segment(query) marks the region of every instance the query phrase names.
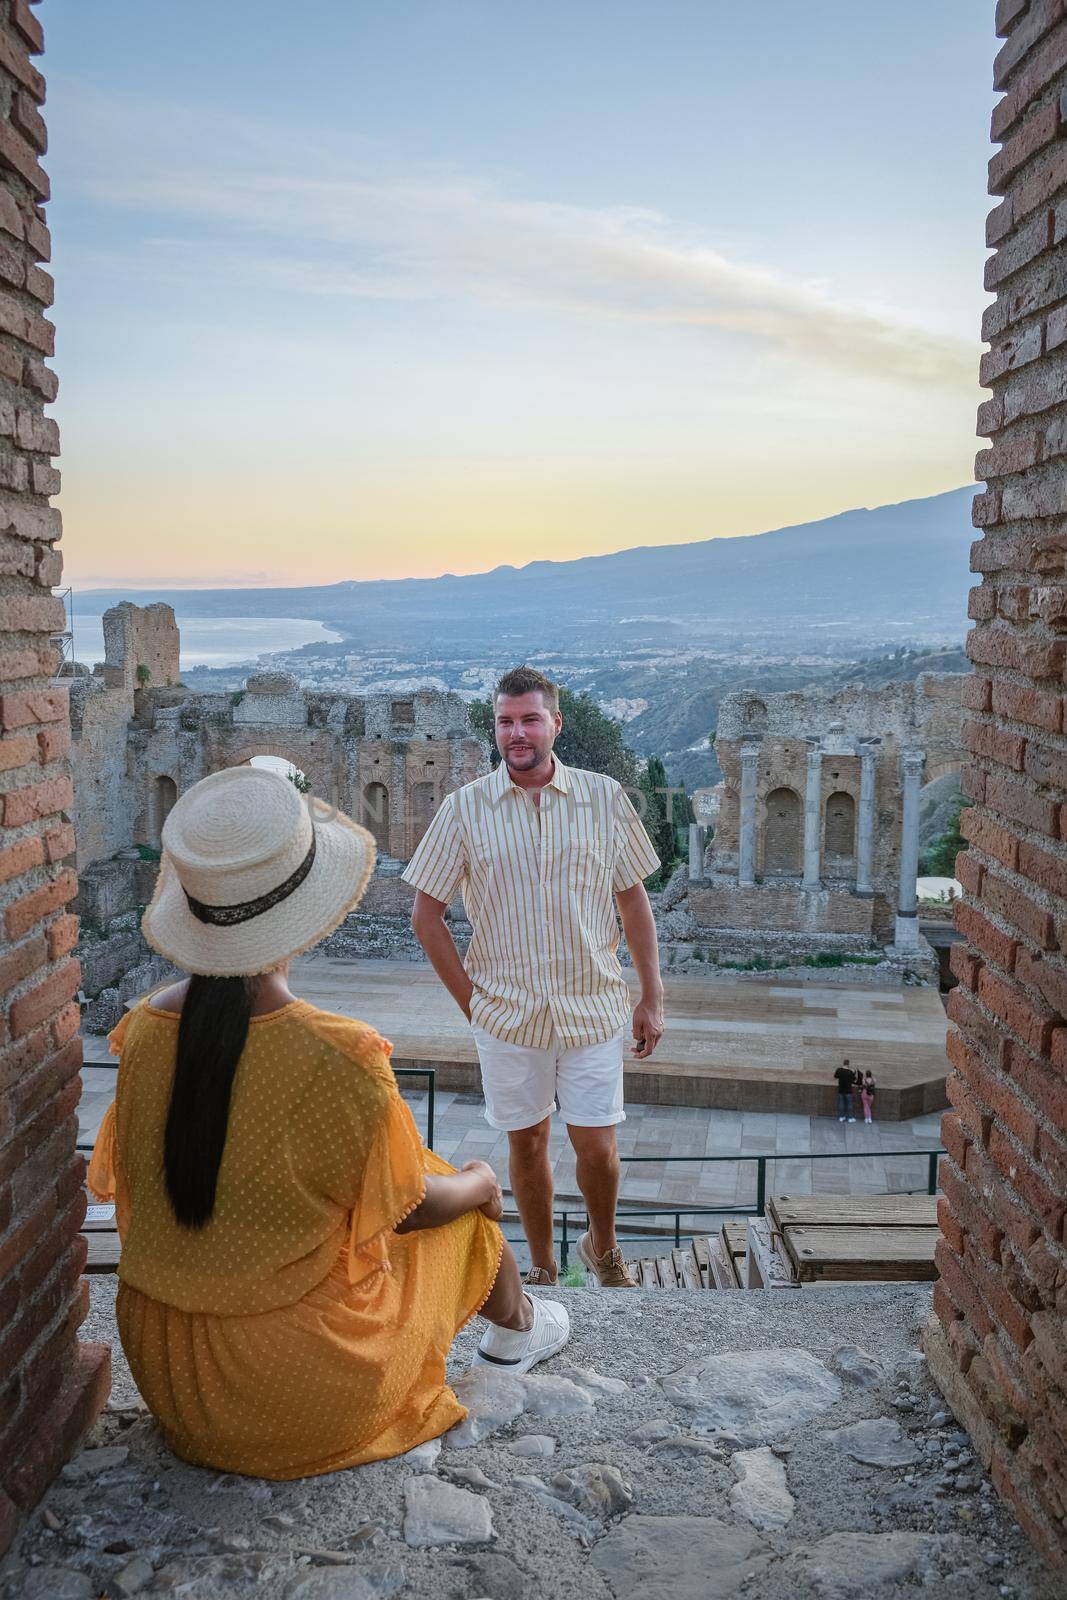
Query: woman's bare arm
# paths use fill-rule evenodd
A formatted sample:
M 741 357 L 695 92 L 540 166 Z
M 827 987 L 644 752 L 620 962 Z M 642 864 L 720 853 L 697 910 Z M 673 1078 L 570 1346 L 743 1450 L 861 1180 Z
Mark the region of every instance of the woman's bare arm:
M 425 1193 L 422 1202 L 394 1229 L 399 1234 L 442 1226 L 473 1210 L 479 1210 L 495 1221 L 502 1215 L 502 1190 L 493 1169 L 486 1163 L 476 1160 L 468 1163 L 457 1174 L 445 1175 L 428 1174 L 425 1180 Z

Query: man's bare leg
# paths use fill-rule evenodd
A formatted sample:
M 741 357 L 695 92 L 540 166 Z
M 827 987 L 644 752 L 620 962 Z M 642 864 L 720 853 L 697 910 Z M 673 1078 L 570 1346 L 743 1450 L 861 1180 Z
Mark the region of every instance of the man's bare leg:
M 533 1317 L 532 1308 L 523 1288 L 520 1272 L 514 1255 L 509 1244 L 505 1240 L 497 1277 L 480 1313 L 486 1320 L 499 1326 L 517 1331 L 527 1331 L 532 1324 Z
M 509 1168 L 510 1182 L 529 1247 L 532 1266 L 544 1268 L 554 1277 L 557 1269 L 554 1253 L 554 1229 L 553 1222 L 554 1188 L 552 1170 L 548 1155 L 550 1119 L 546 1118 L 531 1127 L 509 1133 Z
M 598 1258 L 617 1247 L 616 1228 L 616 1210 L 620 1181 L 620 1169 L 615 1126 L 587 1127 L 568 1125 L 568 1131 L 576 1156 L 576 1177 L 589 1214 L 592 1250 Z

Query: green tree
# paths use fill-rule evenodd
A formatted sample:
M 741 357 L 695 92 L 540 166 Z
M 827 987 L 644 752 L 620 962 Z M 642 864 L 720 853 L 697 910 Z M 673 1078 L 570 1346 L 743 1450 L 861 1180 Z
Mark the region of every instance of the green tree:
M 643 819 L 644 826 L 661 861 L 661 868 L 653 882 L 655 886 L 667 880 L 677 861 L 679 854 L 675 829 L 677 813 L 686 809 L 678 803 L 686 798 L 668 791 L 668 780 L 662 760 L 652 755 L 640 777 L 638 786 L 644 800 Z
M 967 842 L 962 835 L 960 826 L 962 807 L 957 810 L 948 827 L 923 853 L 920 863 L 921 874 L 925 876 L 955 877 L 956 856 L 968 848 Z

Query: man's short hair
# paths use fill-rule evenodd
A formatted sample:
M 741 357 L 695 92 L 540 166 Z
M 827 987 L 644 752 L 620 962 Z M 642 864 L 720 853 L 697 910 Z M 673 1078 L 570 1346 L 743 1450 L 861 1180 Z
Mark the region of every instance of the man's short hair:
M 552 680 L 536 669 L 527 665 L 521 665 L 505 673 L 496 684 L 493 697 L 494 707 L 499 696 L 519 696 L 534 692 L 541 692 L 547 710 L 555 715 L 559 708 L 559 688 Z

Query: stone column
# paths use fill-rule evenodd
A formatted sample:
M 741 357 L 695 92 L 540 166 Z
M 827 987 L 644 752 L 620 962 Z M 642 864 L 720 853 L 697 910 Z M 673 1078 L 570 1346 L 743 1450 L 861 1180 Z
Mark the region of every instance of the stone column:
M 898 906 L 895 942 L 897 946 L 914 948 L 918 944 L 917 897 L 916 889 L 919 855 L 919 798 L 922 772 L 925 757 L 922 751 L 904 750 L 901 757 L 902 775 L 902 810 Z
M 808 748 L 804 819 L 804 843 L 803 888 L 808 890 L 820 888 L 821 822 L 822 800 L 821 792 L 822 756 L 821 745 L 817 743 Z
M 872 875 L 875 808 L 875 750 L 868 746 L 861 746 L 859 752 L 861 760 L 860 794 L 857 830 L 857 871 L 855 887 L 857 894 L 868 895 L 873 893 Z
M 746 743 L 741 745 L 741 773 L 739 839 L 739 866 L 738 881 L 739 887 L 753 887 L 755 883 L 756 833 L 756 796 L 759 743 Z
M 705 844 L 705 829 L 697 823 L 691 823 L 688 830 L 689 846 L 688 877 L 690 881 L 699 881 L 703 875 L 703 863 Z

